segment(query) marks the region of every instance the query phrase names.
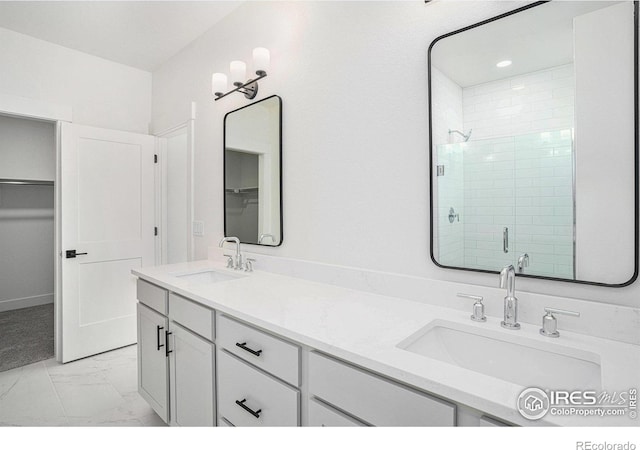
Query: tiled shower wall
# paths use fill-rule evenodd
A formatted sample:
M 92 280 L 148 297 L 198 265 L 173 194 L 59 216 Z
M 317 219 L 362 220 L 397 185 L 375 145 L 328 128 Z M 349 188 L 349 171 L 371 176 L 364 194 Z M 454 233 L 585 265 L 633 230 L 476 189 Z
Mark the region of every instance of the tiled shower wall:
M 473 131 L 470 142 L 439 146 L 437 158 L 450 166 L 445 169 L 445 177 L 438 178 L 439 199 L 457 199 L 453 192 L 461 179 L 463 196 L 460 218 L 463 228 L 463 266 L 493 270 L 508 263 L 515 264 L 519 256 L 526 252 L 530 257 L 530 265 L 526 272 L 555 277 L 573 277 L 573 175 L 572 142 L 574 86 L 573 66 L 569 64 L 520 76 L 508 78 L 463 89 L 463 125 L 466 133 L 471 127 Z M 439 211 L 439 232 L 448 239 L 442 239 L 440 262 L 446 265 L 459 265 L 459 247 L 446 231 L 454 228 L 446 219 L 447 211 L 441 207 Z M 509 243 L 507 254 L 503 249 L 503 230 L 508 227 Z M 462 174 L 454 166 L 457 162 L 463 164 Z M 450 173 L 453 179 L 444 181 Z M 452 247 L 445 250 L 450 241 Z
M 574 80 L 573 63 L 539 71 L 469 87 L 463 88 L 463 114 L 465 130 L 473 129 L 472 140 L 508 136 L 514 136 L 536 132 L 574 128 Z
M 493 270 L 507 264 L 515 264 L 521 254 L 526 253 L 530 256 L 530 265 L 524 273 L 558 277 L 573 277 L 573 205 L 571 148 L 572 142 L 572 130 L 559 130 L 517 136 L 466 142 L 464 153 L 464 213 L 461 217 L 464 227 L 464 244 L 465 266 Z M 504 228 L 508 229 L 508 251 L 504 252 L 503 237 Z

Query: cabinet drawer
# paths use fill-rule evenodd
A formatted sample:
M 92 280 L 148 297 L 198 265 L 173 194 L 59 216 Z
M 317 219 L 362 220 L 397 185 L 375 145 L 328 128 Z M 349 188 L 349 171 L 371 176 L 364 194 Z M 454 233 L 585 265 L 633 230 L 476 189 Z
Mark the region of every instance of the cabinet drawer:
M 168 312 L 168 305 L 167 301 L 168 295 L 168 291 L 164 289 L 138 278 L 137 281 L 137 298 L 140 302 L 166 316 Z
M 209 340 L 213 341 L 214 337 L 214 311 L 185 298 L 170 292 L 169 297 L 169 315 L 170 319 L 176 322 Z
M 219 418 L 217 426 L 220 427 L 234 427 L 234 425 L 230 422 L 224 418 Z
M 217 327 L 217 344 L 231 353 L 270 373 L 295 386 L 299 386 L 300 377 L 299 360 L 300 348 L 295 345 L 238 322 L 225 316 L 218 316 Z
M 509 427 L 510 425 L 508 424 L 488 416 L 484 415 L 480 417 L 479 422 L 479 426 L 484 427 Z
M 218 386 L 218 411 L 220 415 L 236 426 L 297 426 L 299 422 L 299 391 L 263 373 L 224 351 L 218 350 L 217 354 Z
M 309 361 L 309 387 L 310 393 L 366 422 L 376 426 L 455 426 L 455 406 L 442 400 L 434 398 L 410 389 L 363 370 L 345 364 L 311 351 Z
M 326 427 L 357 427 L 366 426 L 366 425 L 312 398 L 309 403 L 309 426 Z

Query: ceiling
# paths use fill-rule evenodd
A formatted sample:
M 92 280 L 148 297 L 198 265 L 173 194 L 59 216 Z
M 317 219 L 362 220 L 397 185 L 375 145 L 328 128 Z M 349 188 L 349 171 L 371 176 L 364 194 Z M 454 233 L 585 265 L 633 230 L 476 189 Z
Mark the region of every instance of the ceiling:
M 153 71 L 191 42 L 240 6 L 243 1 L 221 1 L 0 1 L 0 27 L 113 61 L 148 71 Z
M 614 5 L 612 1 L 554 1 L 508 17 L 443 39 L 435 44 L 432 51 L 432 63 L 441 71 L 461 87 L 467 87 L 540 70 L 573 62 L 573 17 Z M 512 65 L 505 68 L 497 68 L 496 63 L 504 60 L 512 60 Z

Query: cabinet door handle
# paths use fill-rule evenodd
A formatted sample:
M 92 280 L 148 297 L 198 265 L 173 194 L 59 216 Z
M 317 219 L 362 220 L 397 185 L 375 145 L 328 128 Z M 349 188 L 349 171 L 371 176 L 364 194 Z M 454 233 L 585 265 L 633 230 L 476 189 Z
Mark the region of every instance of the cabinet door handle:
M 165 345 L 160 343 L 160 331 L 164 329 L 164 327 L 158 325 L 157 328 L 157 351 L 159 351 Z
M 248 352 L 254 355 L 259 357 L 261 355 L 262 351 L 263 350 L 254 350 L 246 346 L 246 342 L 242 342 L 244 343 L 236 343 L 235 345 Z
M 167 331 L 165 331 L 165 356 L 168 357 L 170 353 L 174 352 L 171 350 L 169 350 L 169 335 L 171 335 L 174 333 Z
M 248 412 L 255 417 L 258 418 L 260 417 L 261 409 L 255 411 L 245 405 L 246 399 L 246 398 L 240 401 L 236 400 L 235 403 L 246 411 Z

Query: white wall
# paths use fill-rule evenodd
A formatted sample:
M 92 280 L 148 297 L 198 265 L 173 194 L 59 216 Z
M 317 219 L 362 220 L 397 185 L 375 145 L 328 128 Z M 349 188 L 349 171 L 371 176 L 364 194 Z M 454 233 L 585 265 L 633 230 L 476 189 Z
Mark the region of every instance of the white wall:
M 0 28 L 0 94 L 23 97 L 51 103 L 72 106 L 73 121 L 82 124 L 143 133 L 147 133 L 150 120 L 151 94 L 151 74 L 147 72 L 86 54 L 2 28 Z
M 429 258 L 429 199 L 426 64 L 426 53 L 429 43 L 438 36 L 514 8 L 510 2 L 391 2 L 265 2 L 247 3 L 154 72 L 153 128 L 165 129 L 184 120 L 191 99 L 198 103 L 195 158 L 195 219 L 206 221 L 207 236 L 196 239 L 196 259 L 207 258 L 207 247 L 216 245 L 223 232 L 222 127 L 224 114 L 248 102 L 240 94 L 214 102 L 210 84 L 211 72 L 225 71 L 231 59 L 250 59 L 252 47 L 265 46 L 272 50 L 272 69 L 261 83 L 259 99 L 276 93 L 283 98 L 284 242 L 280 248 L 247 247 L 256 252 L 417 276 L 491 286 L 498 282 L 497 276 L 436 268 Z M 518 280 L 518 289 L 623 304 L 639 304 L 640 290 L 636 285 L 628 288 L 612 289 L 538 280 Z
M 631 26 L 633 9 L 631 3 L 623 3 L 577 17 L 574 21 L 575 35 L 574 39 L 576 75 L 576 233 L 577 275 L 581 278 L 595 278 L 611 283 L 621 283 L 627 281 L 633 273 L 634 248 L 628 242 L 634 234 L 632 215 L 634 207 L 633 187 L 634 175 L 629 166 L 630 157 L 626 151 L 634 146 L 634 125 L 633 121 L 634 99 L 629 93 L 633 88 L 633 38 Z M 626 42 L 626 46 L 619 43 Z
M 458 214 L 463 213 L 464 203 L 462 148 L 453 143 L 464 141 L 460 134 L 448 134 L 449 129 L 464 132 L 463 117 L 463 89 L 435 67 L 432 67 L 431 74 L 433 125 L 433 146 L 437 151 L 436 166 L 440 165 L 444 166 L 445 175 L 437 178 L 434 191 L 434 207 L 438 212 L 438 222 L 434 229 L 434 239 L 438 244 L 434 249 L 434 256 L 439 263 L 446 266 L 460 267 L 464 265 L 464 253 L 463 222 L 456 220 L 449 222 L 448 215 L 451 207 Z M 437 167 L 434 167 L 434 176 L 437 176 Z M 448 147 L 447 143 L 453 144 Z

